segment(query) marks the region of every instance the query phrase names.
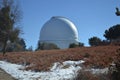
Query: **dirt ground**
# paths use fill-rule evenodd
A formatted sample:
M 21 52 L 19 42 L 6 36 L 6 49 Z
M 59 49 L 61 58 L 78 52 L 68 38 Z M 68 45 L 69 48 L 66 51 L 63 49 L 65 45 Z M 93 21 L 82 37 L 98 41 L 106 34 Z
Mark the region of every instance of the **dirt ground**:
M 16 79 L 15 79 L 11 76 L 1 69 L 0 70 L 0 80 L 18 80 Z

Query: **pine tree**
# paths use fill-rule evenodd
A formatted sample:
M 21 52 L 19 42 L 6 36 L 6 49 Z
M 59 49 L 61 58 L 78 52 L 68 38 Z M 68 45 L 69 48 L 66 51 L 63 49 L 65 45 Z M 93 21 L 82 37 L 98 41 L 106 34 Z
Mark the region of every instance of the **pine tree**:
M 9 41 L 13 42 L 19 38 L 19 35 L 21 31 L 19 27 L 17 27 L 17 23 L 19 22 L 21 14 L 20 16 L 20 12 L 18 6 L 16 5 L 15 4 L 14 0 L 2 0 L 2 2 L 0 4 L 0 42 L 4 43 L 3 44 L 3 49 L 2 50 L 3 52 L 3 56 L 6 52 L 7 42 Z

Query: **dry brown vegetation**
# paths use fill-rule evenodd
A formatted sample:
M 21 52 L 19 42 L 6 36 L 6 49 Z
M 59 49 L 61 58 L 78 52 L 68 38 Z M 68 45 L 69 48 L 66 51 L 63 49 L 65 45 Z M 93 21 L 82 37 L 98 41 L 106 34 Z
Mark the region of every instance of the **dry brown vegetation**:
M 49 70 L 53 63 L 56 62 L 62 62 L 68 60 L 72 60 L 76 61 L 79 60 L 83 60 L 87 61 L 83 64 L 87 67 L 92 67 L 103 68 L 109 66 L 109 65 L 113 60 L 115 56 L 116 50 L 120 47 L 118 46 L 99 46 L 95 47 L 85 47 L 75 48 L 60 50 L 47 50 L 32 52 L 17 52 L 7 53 L 6 56 L 2 57 L 4 56 L 1 54 L 0 55 L 0 60 L 7 60 L 9 62 L 25 65 L 29 65 L 26 68 L 26 70 L 43 71 Z
M 77 76 L 75 77 L 76 78 L 72 80 L 110 80 L 107 74 L 93 74 L 89 71 L 79 70 Z

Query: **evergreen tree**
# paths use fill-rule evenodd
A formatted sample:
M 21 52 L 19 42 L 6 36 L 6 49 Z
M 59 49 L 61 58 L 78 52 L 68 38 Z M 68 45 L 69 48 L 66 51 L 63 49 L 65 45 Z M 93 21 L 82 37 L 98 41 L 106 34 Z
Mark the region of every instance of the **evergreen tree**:
M 118 25 L 115 25 L 111 27 L 107 30 L 105 30 L 104 37 L 108 40 L 112 41 L 113 40 L 120 39 L 120 24 L 116 24 Z
M 100 38 L 96 37 L 93 37 L 89 39 L 89 44 L 92 46 L 99 46 L 101 42 L 102 42 Z
M 3 43 L 3 47 L 2 52 L 3 50 L 3 56 L 6 52 L 7 43 L 8 41 L 12 42 L 17 41 L 15 40 L 19 39 L 19 35 L 21 31 L 17 24 L 19 22 L 20 18 L 21 14 L 20 16 L 20 11 L 18 7 L 15 3 L 14 0 L 2 0 L 0 4 L 0 42 Z
M 120 16 L 120 12 L 118 7 L 116 7 L 116 12 L 114 13 L 118 16 Z

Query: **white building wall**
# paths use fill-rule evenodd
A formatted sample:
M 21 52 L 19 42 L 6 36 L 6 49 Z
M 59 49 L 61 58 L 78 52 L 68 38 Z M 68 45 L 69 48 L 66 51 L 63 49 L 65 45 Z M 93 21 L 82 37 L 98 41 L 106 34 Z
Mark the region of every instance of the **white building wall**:
M 64 49 L 69 47 L 69 45 L 73 43 L 78 44 L 78 32 L 76 27 L 71 21 L 64 17 L 53 17 L 45 23 L 42 28 L 40 34 L 40 43 L 53 43 L 57 45 L 60 49 Z

